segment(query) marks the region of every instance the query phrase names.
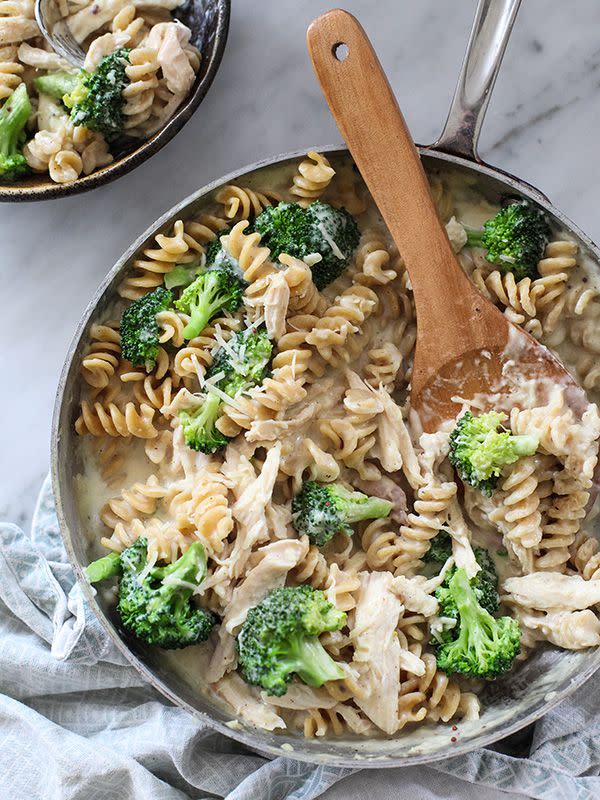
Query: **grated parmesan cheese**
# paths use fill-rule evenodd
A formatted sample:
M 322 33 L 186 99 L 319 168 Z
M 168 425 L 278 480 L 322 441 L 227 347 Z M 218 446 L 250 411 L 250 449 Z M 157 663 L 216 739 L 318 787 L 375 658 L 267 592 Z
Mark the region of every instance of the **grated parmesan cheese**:
M 306 265 L 310 267 L 322 261 L 322 255 L 316 251 L 315 253 L 311 253 L 305 256 L 303 260 Z
M 334 255 L 339 259 L 344 260 L 344 256 L 342 252 L 334 240 L 330 235 L 322 222 L 319 222 L 318 225 L 319 230 L 329 245 Z

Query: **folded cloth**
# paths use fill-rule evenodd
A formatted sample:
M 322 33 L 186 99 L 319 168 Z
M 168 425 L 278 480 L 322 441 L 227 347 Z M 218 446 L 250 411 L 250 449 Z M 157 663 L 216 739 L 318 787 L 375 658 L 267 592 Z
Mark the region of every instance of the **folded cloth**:
M 61 541 L 48 479 L 42 488 L 30 536 L 12 524 L 0 523 L 0 798 L 38 800 L 126 800 L 139 797 L 148 800 L 223 798 L 230 800 L 313 800 L 349 800 L 369 796 L 370 800 L 453 798 L 464 800 L 528 797 L 555 800 L 586 800 L 600 797 L 600 715 L 596 711 L 598 676 L 536 724 L 530 757 L 521 759 L 486 749 L 421 768 L 363 771 L 305 764 L 286 758 L 268 759 L 248 750 L 175 707 L 143 681 L 112 644 L 82 598 Z

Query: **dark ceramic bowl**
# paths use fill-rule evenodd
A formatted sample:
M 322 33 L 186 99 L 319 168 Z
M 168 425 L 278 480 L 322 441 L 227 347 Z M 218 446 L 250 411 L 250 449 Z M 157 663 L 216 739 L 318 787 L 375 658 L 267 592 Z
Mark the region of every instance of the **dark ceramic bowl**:
M 47 174 L 33 175 L 19 184 L 0 185 L 0 202 L 17 202 L 45 200 L 68 196 L 87 191 L 106 184 L 131 171 L 157 152 L 177 134 L 197 109 L 212 83 L 221 61 L 228 34 L 231 0 L 187 0 L 184 4 L 173 13 L 192 30 L 191 42 L 201 51 L 202 59 L 195 82 L 188 96 L 165 126 L 149 138 L 130 148 L 115 154 L 115 159 L 111 164 L 68 184 L 57 184 L 51 181 Z

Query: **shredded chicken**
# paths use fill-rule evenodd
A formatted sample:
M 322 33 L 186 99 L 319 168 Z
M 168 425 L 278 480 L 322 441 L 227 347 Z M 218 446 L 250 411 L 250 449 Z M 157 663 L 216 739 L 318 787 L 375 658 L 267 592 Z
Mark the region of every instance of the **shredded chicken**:
M 454 252 L 457 253 L 464 247 L 467 241 L 467 234 L 462 224 L 453 216 L 446 224 L 445 228 L 451 245 Z
M 503 584 L 503 589 L 509 596 L 510 600 L 524 607 L 542 610 L 577 610 L 586 609 L 600 602 L 600 581 L 587 581 L 578 575 L 566 575 L 550 572 L 538 572 L 519 577 L 508 578 Z
M 402 410 L 391 397 L 384 387 L 375 392 L 383 404 L 384 412 L 378 418 L 378 443 L 380 459 L 383 469 L 387 472 L 396 472 L 402 469 L 409 483 L 413 489 L 418 488 L 423 482 L 417 458 L 402 414 Z
M 425 590 L 426 583 L 418 578 L 410 578 L 403 576 L 399 576 L 393 579 L 392 589 L 399 597 L 406 609 L 412 612 L 422 614 L 428 618 L 436 614 L 438 609 L 438 601 Z
M 263 296 L 262 301 L 264 308 L 265 325 L 270 338 L 277 340 L 285 333 L 286 327 L 286 319 L 290 295 L 290 290 L 283 271 L 273 273 L 268 276 L 268 287 Z
M 47 51 L 40 48 L 31 46 L 26 41 L 19 46 L 18 53 L 19 60 L 24 64 L 43 70 L 72 70 L 72 65 L 57 54 L 51 51 Z
M 399 724 L 398 711 L 396 699 L 399 695 L 401 647 L 396 631 L 403 606 L 393 590 L 393 575 L 387 572 L 360 573 L 361 587 L 355 614 L 355 623 L 351 635 L 355 650 L 353 661 L 360 670 L 368 692 L 365 698 L 356 699 L 356 703 L 377 726 L 387 733 L 395 733 Z
M 210 686 L 216 694 L 232 706 L 234 712 L 253 725 L 270 731 L 278 728 L 282 729 L 286 728 L 285 722 L 276 714 L 272 708 L 262 702 L 259 694 L 239 677 L 236 672 L 232 672 Z
M 117 31 L 113 33 L 111 32 L 102 35 L 92 41 L 87 51 L 84 63 L 84 70 L 93 71 L 99 65 L 103 58 L 118 49 L 125 46 L 129 43 L 129 34 L 124 31 Z
M 251 424 L 250 430 L 246 434 L 246 440 L 249 442 L 261 442 L 276 441 L 290 431 L 300 428 L 309 420 L 314 417 L 315 413 L 318 409 L 318 403 L 310 403 L 298 413 L 293 419 L 285 420 L 254 420 Z
M 277 443 L 269 450 L 261 472 L 255 480 L 250 482 L 232 508 L 233 515 L 237 522 L 238 530 L 233 550 L 228 560 L 228 566 L 232 576 L 239 577 L 244 571 L 248 557 L 254 545 L 269 538 L 269 532 L 265 508 L 270 501 L 278 472 L 281 454 L 281 444 Z
M 194 83 L 195 75 L 184 48 L 189 42 L 191 33 L 190 29 L 178 21 L 159 23 L 153 26 L 146 40 L 145 45 L 157 51 L 157 62 L 160 66 L 168 88 L 172 93 L 185 95 Z
M 22 16 L 2 16 L 0 19 L 0 47 L 11 44 L 19 44 L 25 40 L 39 36 L 40 32 L 35 20 Z
M 464 568 L 469 578 L 474 577 L 480 569 L 480 567 L 475 557 L 470 541 L 470 533 L 457 499 L 455 497 L 449 508 L 447 526 L 452 538 L 452 547 L 453 557 L 457 568 Z
M 573 650 L 581 649 L 600 645 L 600 621 L 592 610 L 586 609 L 579 611 L 555 611 L 543 614 L 521 610 L 517 615 L 522 626 L 534 632 L 539 640 L 547 640 L 560 647 Z

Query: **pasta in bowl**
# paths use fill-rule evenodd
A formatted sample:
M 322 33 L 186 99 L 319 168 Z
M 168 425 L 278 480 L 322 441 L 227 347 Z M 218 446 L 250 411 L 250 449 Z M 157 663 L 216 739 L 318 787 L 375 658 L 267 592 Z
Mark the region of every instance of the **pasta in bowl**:
M 596 616 L 598 548 L 593 529 L 594 479 L 600 433 L 594 373 L 597 268 L 587 247 L 548 212 L 507 197 L 502 183 L 490 177 L 465 181 L 464 169 L 425 158 L 440 216 L 467 275 L 514 321 L 556 352 L 587 389 L 591 404 L 576 415 L 558 386 L 541 398 L 525 386 L 522 402 L 491 417 L 472 405 L 436 434 L 424 434 L 408 399 L 416 326 L 410 283 L 395 247 L 347 154 L 310 152 L 227 180 L 187 201 L 114 269 L 83 326 L 66 377 L 70 387 L 57 416 L 57 495 L 69 545 L 98 589 L 99 602 L 137 666 L 171 697 L 252 746 L 314 760 L 381 765 L 425 760 L 478 746 L 534 716 L 596 668 L 600 626 Z M 492 224 L 524 213 L 538 215 L 538 258 L 496 257 L 491 240 Z M 74 491 L 66 491 L 66 453 L 75 465 Z M 121 585 L 115 609 L 114 580 Z
M 52 50 L 35 22 L 33 0 L 6 4 L 0 15 L 0 148 L 0 199 L 9 201 L 43 199 L 75 193 L 99 186 L 133 168 L 163 146 L 187 121 L 208 90 L 223 54 L 229 21 L 228 0 L 197 0 L 184 4 L 176 0 L 141 3 L 135 2 L 63 3 L 57 4 L 66 24 L 85 52 L 84 70 L 79 70 Z

